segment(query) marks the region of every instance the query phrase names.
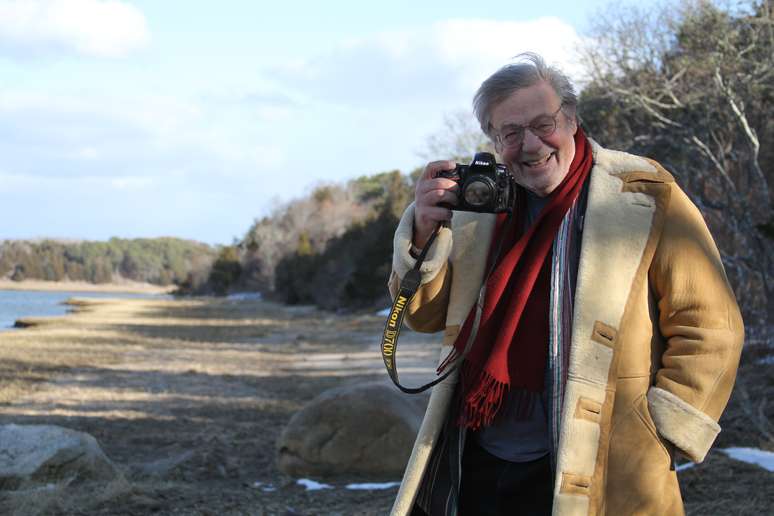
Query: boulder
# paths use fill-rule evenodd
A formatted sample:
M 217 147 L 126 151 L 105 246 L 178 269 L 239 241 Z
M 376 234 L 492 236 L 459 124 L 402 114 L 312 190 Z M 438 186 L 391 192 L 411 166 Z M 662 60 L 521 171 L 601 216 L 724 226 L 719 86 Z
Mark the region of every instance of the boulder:
M 112 481 L 121 476 L 115 465 L 104 454 L 94 437 L 88 434 L 61 427 L 50 425 L 21 425 L 9 424 L 0 426 L 0 490 L 8 490 L 25 489 L 40 485 L 76 482 L 85 480 Z
M 279 469 L 289 475 L 297 477 L 354 474 L 381 476 L 402 474 L 407 462 L 429 398 L 429 392 L 419 395 L 405 395 L 394 386 L 380 381 L 334 388 L 320 394 L 293 416 L 279 438 L 277 446 Z

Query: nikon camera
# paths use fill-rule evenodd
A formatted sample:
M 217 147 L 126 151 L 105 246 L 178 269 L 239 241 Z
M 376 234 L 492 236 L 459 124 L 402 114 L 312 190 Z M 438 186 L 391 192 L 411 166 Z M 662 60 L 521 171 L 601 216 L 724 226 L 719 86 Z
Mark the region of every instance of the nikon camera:
M 513 178 L 504 165 L 497 164 L 494 157 L 491 153 L 482 152 L 476 153 L 470 165 L 457 164 L 454 170 L 440 172 L 437 176 L 454 180 L 459 184 L 459 203 L 455 206 L 450 207 L 455 210 L 488 213 L 497 213 L 511 211 L 515 192 L 515 184 Z

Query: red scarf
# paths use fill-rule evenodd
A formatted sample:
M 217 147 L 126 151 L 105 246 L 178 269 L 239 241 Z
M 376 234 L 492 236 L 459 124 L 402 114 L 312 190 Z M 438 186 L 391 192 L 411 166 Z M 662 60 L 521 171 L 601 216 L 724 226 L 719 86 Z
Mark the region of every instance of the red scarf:
M 506 215 L 501 214 L 498 218 L 490 251 L 490 262 L 502 233 L 503 240 L 501 255 L 495 268 L 488 280 L 478 333 L 461 368 L 461 406 L 459 424 L 474 429 L 492 424 L 507 391 L 513 388 L 536 394 L 543 392 L 549 334 L 550 267 L 553 242 L 563 218 L 580 193 L 592 166 L 591 146 L 579 127 L 575 135 L 575 154 L 566 177 L 550 195 L 548 202 L 532 225 L 524 232 L 526 212 L 526 193 L 519 187 L 515 212 L 511 223 L 505 228 Z M 466 320 L 454 345 L 456 355 L 462 353 L 469 337 L 475 313 L 475 305 Z

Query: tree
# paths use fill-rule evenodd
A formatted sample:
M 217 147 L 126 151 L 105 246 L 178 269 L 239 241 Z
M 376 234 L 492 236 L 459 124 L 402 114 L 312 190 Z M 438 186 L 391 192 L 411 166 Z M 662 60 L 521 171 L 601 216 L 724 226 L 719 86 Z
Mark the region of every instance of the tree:
M 774 97 L 774 35 L 771 0 L 753 1 L 734 11 L 706 1 L 686 1 L 679 6 L 647 12 L 637 8 L 610 9 L 596 17 L 589 45 L 582 51 L 591 79 L 581 95 L 580 115 L 592 136 L 606 145 L 655 158 L 676 174 L 678 180 L 702 211 L 719 245 L 723 259 L 748 321 L 763 321 L 774 308 L 765 308 L 769 299 L 774 299 L 774 247 L 762 228 L 773 219 L 771 182 L 774 178 L 774 154 L 759 143 L 773 139 L 772 104 Z
M 221 250 L 210 271 L 208 282 L 213 292 L 218 295 L 225 295 L 231 287 L 237 283 L 242 272 L 239 254 L 237 247 L 233 246 L 225 246 Z
M 441 159 L 454 160 L 461 163 L 468 164 L 476 152 L 486 152 L 495 153 L 492 143 L 481 130 L 474 115 L 470 112 L 463 110 L 458 110 L 444 115 L 442 128 L 436 133 L 431 135 L 427 138 L 426 147 L 418 155 L 426 161 L 433 161 Z

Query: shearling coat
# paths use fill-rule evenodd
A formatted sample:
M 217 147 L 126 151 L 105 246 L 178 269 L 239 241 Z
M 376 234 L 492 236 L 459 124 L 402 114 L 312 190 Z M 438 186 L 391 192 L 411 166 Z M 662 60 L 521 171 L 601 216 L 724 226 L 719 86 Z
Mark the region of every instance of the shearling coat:
M 717 422 L 727 402 L 734 382 L 743 340 L 742 318 L 723 269 L 719 253 L 698 210 L 662 166 L 644 158 L 604 149 L 593 143 L 594 165 L 591 172 L 575 295 L 569 369 L 561 421 L 553 504 L 554 515 L 668 515 L 684 513 L 674 465 L 676 450 L 697 463 L 703 460 L 720 429 Z M 440 356 L 445 358 L 478 294 L 494 227 L 495 215 L 455 212 L 451 226 L 442 230 L 421 269 L 423 283 L 407 309 L 406 322 L 417 331 L 445 331 Z M 409 514 L 427 463 L 446 416 L 457 379 L 454 374 L 434 388 L 391 514 Z M 400 279 L 416 263 L 409 253 L 413 224 L 413 206 L 408 206 L 396 233 L 390 289 L 395 294 Z

